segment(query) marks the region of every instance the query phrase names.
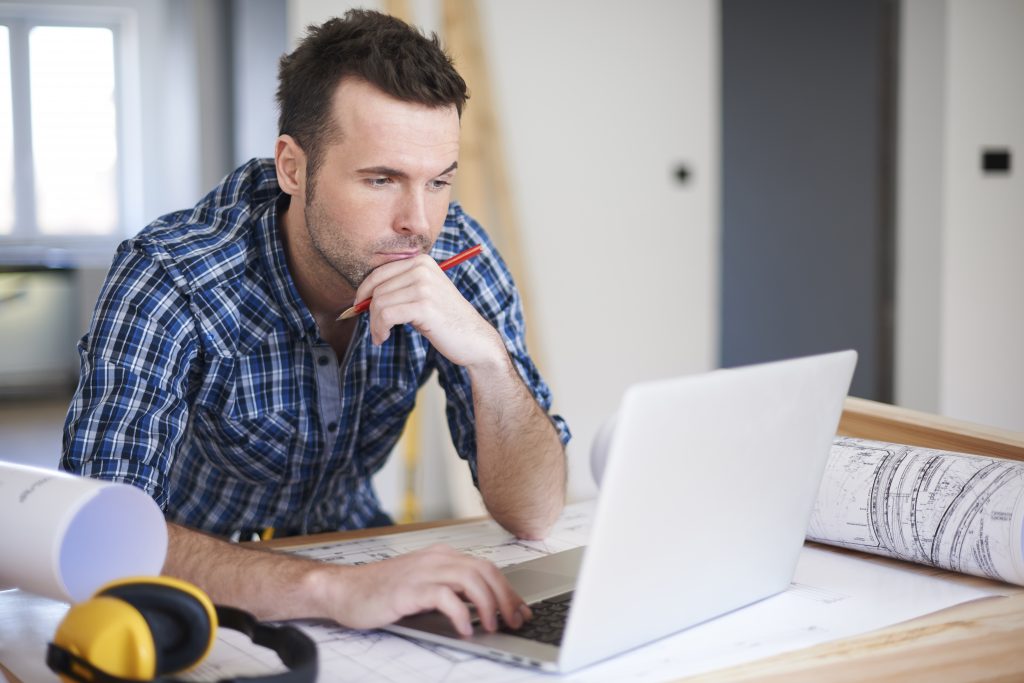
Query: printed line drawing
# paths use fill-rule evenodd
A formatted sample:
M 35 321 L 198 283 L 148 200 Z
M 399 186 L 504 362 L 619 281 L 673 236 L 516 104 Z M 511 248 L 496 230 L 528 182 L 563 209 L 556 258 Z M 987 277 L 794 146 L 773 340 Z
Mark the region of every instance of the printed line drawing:
M 837 438 L 834 443 L 809 526 L 807 539 L 969 574 L 1024 585 L 1024 462 L 850 438 Z

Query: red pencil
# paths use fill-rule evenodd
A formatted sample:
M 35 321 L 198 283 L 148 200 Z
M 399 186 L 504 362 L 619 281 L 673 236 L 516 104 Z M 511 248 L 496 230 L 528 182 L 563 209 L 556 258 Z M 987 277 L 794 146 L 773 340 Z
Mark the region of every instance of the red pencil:
M 445 271 L 463 262 L 480 254 L 482 250 L 482 245 L 478 244 L 463 251 L 458 254 L 439 263 L 440 270 Z M 345 310 L 336 320 L 344 320 L 365 312 L 369 307 L 373 297 L 370 297 Z

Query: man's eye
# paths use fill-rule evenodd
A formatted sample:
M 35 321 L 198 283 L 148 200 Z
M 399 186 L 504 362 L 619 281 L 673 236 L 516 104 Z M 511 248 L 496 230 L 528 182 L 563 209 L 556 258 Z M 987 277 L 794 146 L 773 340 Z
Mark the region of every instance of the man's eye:
M 433 180 L 430 184 L 431 188 L 435 190 L 442 190 L 449 186 L 450 186 L 450 182 L 442 180 Z
M 380 188 L 384 187 L 388 185 L 392 182 L 391 178 L 387 177 L 381 177 L 377 178 L 368 178 L 367 181 L 371 187 Z

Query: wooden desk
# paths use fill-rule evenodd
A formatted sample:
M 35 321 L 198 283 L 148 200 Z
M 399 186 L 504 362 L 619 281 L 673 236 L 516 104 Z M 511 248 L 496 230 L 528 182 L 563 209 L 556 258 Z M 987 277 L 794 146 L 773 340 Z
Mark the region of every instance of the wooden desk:
M 798 682 L 927 681 L 931 683 L 960 683 L 974 681 L 1024 681 L 1024 588 L 942 571 L 941 575 L 966 584 L 995 588 L 1013 595 L 968 603 L 864 635 L 825 644 L 687 679 L 702 682 L 735 681 Z M 847 399 L 839 430 L 842 435 L 994 456 L 1024 461 L 1024 434 L 963 422 L 856 398 Z M 906 563 L 849 550 L 814 544 L 827 551 L 860 556 L 874 562 L 908 567 Z M 344 534 L 324 534 L 320 540 L 329 541 L 390 532 L 378 529 Z M 310 543 L 315 538 L 308 537 L 271 542 L 279 547 Z M 454 522 L 443 522 L 393 528 L 396 532 Z
M 690 679 L 694 681 L 835 682 L 887 681 L 927 681 L 931 683 L 960 683 L 974 681 L 1024 681 L 1024 588 L 946 572 L 945 576 L 964 583 L 981 586 L 995 586 L 1014 595 L 968 603 L 864 635 L 813 647 Z M 994 456 L 1024 461 L 1024 434 L 989 428 L 865 400 L 848 397 L 838 431 L 842 435 Z M 819 546 L 834 551 L 869 557 L 873 561 L 907 566 L 899 561 L 863 555 L 855 551 Z
M 932 683 L 958 683 L 976 681 L 1024 681 L 1024 588 L 1000 584 L 975 577 L 944 573 L 958 582 L 995 588 L 1013 595 L 965 604 L 874 632 L 687 679 L 691 681 L 845 682 L 876 681 L 928 681 Z M 1024 434 L 984 427 L 854 398 L 847 399 L 839 432 L 844 435 L 996 456 L 1024 461 Z M 369 536 L 460 523 L 465 519 L 360 531 L 328 534 L 270 541 L 271 546 L 280 547 Z M 858 555 L 875 562 L 909 566 L 896 560 L 859 554 L 855 551 L 819 546 L 832 552 Z M 8 673 L 0 663 L 0 673 Z

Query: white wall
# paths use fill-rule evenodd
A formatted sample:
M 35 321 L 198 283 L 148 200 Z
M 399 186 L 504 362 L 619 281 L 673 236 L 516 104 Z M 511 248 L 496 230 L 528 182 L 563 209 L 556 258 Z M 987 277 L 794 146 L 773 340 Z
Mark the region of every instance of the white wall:
M 624 5 L 612 0 L 549 2 L 480 2 L 481 22 L 520 228 L 528 274 L 516 273 L 533 294 L 530 325 L 537 332 L 544 373 L 555 393 L 556 410 L 566 417 L 575 435 L 570 447 L 570 495 L 576 499 L 594 494 L 589 468 L 589 446 L 594 433 L 616 407 L 623 389 L 633 381 L 713 368 L 717 358 L 718 246 L 718 49 L 717 4 L 709 0 L 682 3 L 665 0 Z M 292 0 L 289 5 L 289 33 L 296 39 L 305 25 L 345 11 L 348 4 L 321 0 Z M 421 0 L 412 5 L 419 23 L 430 30 L 438 28 L 441 3 Z M 694 172 L 689 185 L 676 184 L 672 171 L 682 161 Z
M 901 120 L 900 229 L 896 397 L 899 404 L 1013 430 L 1024 430 L 1024 268 L 1024 181 L 1021 174 L 1021 155 L 1024 151 L 1024 85 L 1019 72 L 1024 60 L 1024 4 L 1018 0 L 906 0 L 904 16 L 904 88 L 901 99 L 906 115 Z M 980 157 L 984 147 L 1007 147 L 1015 154 L 1010 175 L 986 175 L 981 172 Z
M 945 37 L 946 15 L 945 0 L 905 0 L 902 5 L 899 95 L 896 245 L 896 287 L 894 399 L 897 404 L 929 412 L 939 412 L 941 263 L 944 179 L 945 85 Z
M 632 381 L 711 369 L 717 360 L 718 188 L 717 15 L 714 2 L 643 2 L 626 7 L 617 2 L 522 0 L 484 3 L 482 10 L 498 110 L 503 128 L 534 302 L 530 305 L 543 347 L 544 371 L 576 436 L 570 446 L 570 493 L 579 496 L 593 493 L 588 462 L 591 437 L 616 407 L 622 392 Z M 687 186 L 678 185 L 671 174 L 677 162 L 686 162 L 694 173 Z

